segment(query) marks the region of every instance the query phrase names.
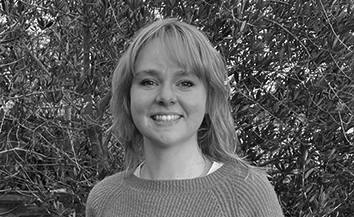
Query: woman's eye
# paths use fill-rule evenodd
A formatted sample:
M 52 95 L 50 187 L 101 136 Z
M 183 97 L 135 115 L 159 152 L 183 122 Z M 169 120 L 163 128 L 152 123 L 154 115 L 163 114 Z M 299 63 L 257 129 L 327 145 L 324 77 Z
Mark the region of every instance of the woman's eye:
M 141 81 L 140 84 L 140 85 L 145 86 L 151 86 L 156 85 L 156 82 L 153 81 L 148 79 L 145 79 Z
M 190 81 L 182 81 L 181 83 L 180 81 L 180 86 L 185 87 L 190 87 L 194 86 L 194 83 Z

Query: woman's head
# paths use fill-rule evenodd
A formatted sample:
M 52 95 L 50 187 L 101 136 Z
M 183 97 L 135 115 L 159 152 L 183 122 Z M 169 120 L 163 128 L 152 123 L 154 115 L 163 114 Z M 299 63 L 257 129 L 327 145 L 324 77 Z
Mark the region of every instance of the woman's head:
M 112 92 L 111 109 L 114 119 L 112 129 L 121 143 L 125 144 L 126 152 L 126 161 L 130 165 L 137 163 L 142 157 L 142 141 L 143 137 L 134 124 L 131 114 L 130 103 L 131 98 L 130 93 L 132 82 L 136 72 L 136 60 L 142 48 L 154 39 L 159 40 L 160 44 L 167 52 L 168 58 L 180 67 L 186 71 L 195 73 L 204 84 L 207 90 L 206 114 L 198 132 L 198 143 L 204 155 L 207 157 L 217 161 L 223 161 L 232 158 L 235 143 L 235 139 L 232 120 L 228 104 L 228 95 L 227 74 L 224 61 L 205 36 L 201 32 L 191 25 L 171 19 L 157 21 L 142 29 L 133 39 L 127 50 L 122 56 L 114 73 L 112 83 Z

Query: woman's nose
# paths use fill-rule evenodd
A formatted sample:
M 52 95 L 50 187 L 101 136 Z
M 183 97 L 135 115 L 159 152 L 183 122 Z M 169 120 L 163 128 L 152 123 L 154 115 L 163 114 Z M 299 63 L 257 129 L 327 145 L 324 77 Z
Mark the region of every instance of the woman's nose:
M 177 100 L 176 96 L 173 89 L 174 88 L 169 85 L 162 85 L 156 98 L 157 103 L 161 105 L 168 105 L 175 104 Z

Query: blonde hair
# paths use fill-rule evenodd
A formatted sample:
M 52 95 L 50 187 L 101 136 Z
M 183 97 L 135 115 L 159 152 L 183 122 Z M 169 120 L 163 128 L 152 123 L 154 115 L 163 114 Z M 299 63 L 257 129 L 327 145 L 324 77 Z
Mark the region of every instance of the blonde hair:
M 135 62 L 140 50 L 151 40 L 157 38 L 161 41 L 161 45 L 165 47 L 172 60 L 188 71 L 196 73 L 198 77 L 202 79 L 207 88 L 207 103 L 206 114 L 198 132 L 198 143 L 205 157 L 218 162 L 224 162 L 232 160 L 240 160 L 235 153 L 237 142 L 233 121 L 228 101 L 229 92 L 229 88 L 227 80 L 227 73 L 224 60 L 221 56 L 211 44 L 204 34 L 193 26 L 175 19 L 163 19 L 155 22 L 142 29 L 133 39 L 128 48 L 121 58 L 114 72 L 112 82 L 112 89 L 111 110 L 114 120 L 111 129 L 118 139 L 125 147 L 125 163 L 127 168 L 134 166 L 143 159 L 143 137 L 134 124 L 132 118 L 130 110 L 130 91 L 134 73 Z

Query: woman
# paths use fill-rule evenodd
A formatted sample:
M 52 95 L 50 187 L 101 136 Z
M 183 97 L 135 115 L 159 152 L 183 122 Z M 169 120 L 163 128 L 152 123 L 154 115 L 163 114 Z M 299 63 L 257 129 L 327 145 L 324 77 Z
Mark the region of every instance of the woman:
M 221 57 L 203 34 L 191 25 L 171 19 L 157 21 L 143 29 L 138 33 L 121 59 L 113 75 L 111 108 L 114 119 L 112 129 L 121 143 L 125 145 L 126 170 L 106 178 L 95 186 L 88 197 L 85 216 L 213 216 L 255 216 L 260 217 L 265 216 L 274 217 L 283 215 L 275 193 L 264 173 L 250 166 L 234 154 L 236 139 L 228 101 L 229 90 L 225 65 Z

